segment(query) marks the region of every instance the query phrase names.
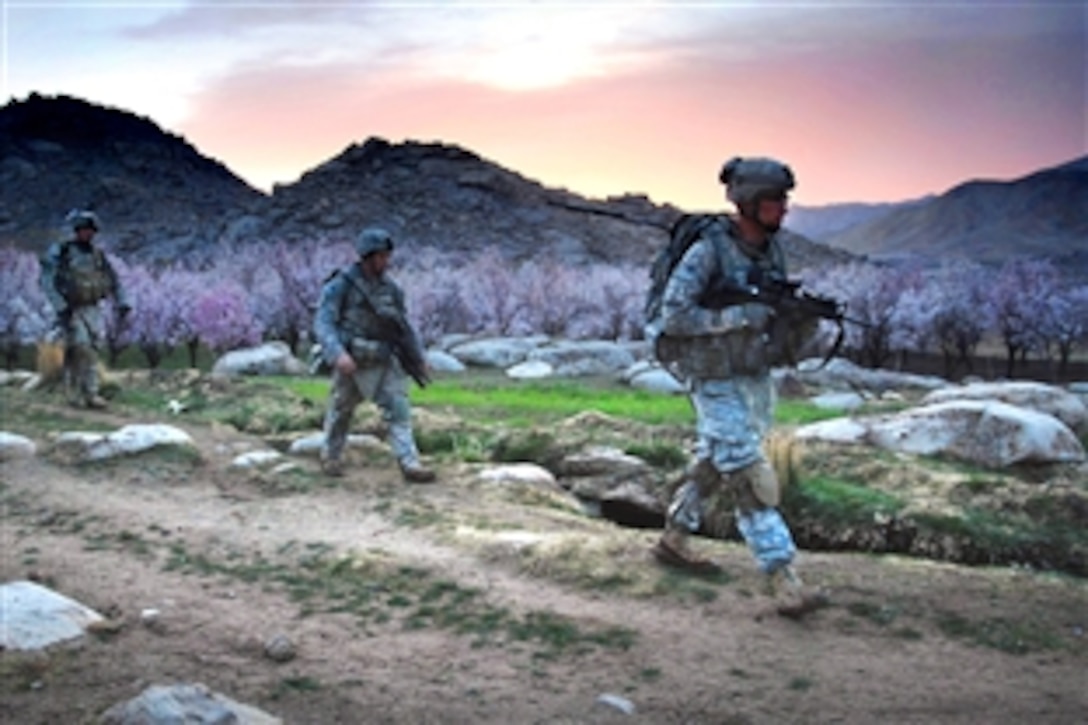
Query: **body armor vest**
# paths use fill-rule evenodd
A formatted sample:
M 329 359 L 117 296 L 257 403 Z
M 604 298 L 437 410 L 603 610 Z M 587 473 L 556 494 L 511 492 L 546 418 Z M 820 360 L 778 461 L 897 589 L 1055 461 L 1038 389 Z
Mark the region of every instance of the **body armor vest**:
M 92 305 L 107 297 L 112 291 L 113 281 L 107 269 L 102 252 L 96 248 L 86 251 L 74 248 L 72 243 L 68 243 L 61 249 L 61 260 L 58 289 L 70 306 Z

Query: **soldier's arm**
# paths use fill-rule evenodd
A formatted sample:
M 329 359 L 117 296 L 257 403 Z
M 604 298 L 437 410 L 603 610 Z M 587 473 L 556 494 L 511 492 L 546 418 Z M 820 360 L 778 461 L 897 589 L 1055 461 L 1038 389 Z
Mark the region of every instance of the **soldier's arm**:
M 320 345 L 325 359 L 329 364 L 335 364 L 337 359 L 346 352 L 337 327 L 343 298 L 347 291 L 346 282 L 342 274 L 338 274 L 323 286 L 315 318 L 314 329 L 316 340 Z
M 119 309 L 131 308 L 127 295 L 114 266 L 103 252 L 102 254 L 104 268 L 110 280 L 111 292 L 114 298 L 115 303 Z
M 671 275 L 662 298 L 663 332 L 670 335 L 687 336 L 700 336 L 725 333 L 745 326 L 744 314 L 739 305 L 722 309 L 710 309 L 699 304 L 699 300 L 715 275 L 719 264 L 716 251 L 710 241 L 705 238 L 689 248 Z
M 57 288 L 57 279 L 60 263 L 60 246 L 54 243 L 40 259 L 40 285 L 43 292 L 55 312 L 60 313 L 67 309 L 68 304 Z

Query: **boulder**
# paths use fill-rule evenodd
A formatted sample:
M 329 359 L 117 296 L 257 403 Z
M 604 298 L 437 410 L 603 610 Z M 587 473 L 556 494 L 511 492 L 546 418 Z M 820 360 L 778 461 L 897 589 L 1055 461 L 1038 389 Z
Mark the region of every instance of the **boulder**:
M 555 370 L 552 365 L 546 362 L 537 360 L 528 360 L 512 366 L 505 371 L 505 374 L 512 379 L 539 379 L 548 378 L 554 376 Z
M 231 463 L 231 467 L 245 469 L 254 469 L 263 468 L 275 463 L 279 463 L 283 456 L 280 452 L 273 450 L 257 450 L 242 454 L 234 458 Z
M 16 581 L 0 585 L 0 644 L 0 650 L 37 650 L 53 644 L 82 636 L 88 626 L 105 620 L 100 614 L 76 601 L 45 587 L 30 581 Z
M 538 337 L 500 338 L 489 338 L 467 341 L 453 346 L 447 351 L 464 364 L 473 366 L 505 369 L 524 361 L 532 350 L 546 342 L 548 338 Z
M 530 463 L 514 463 L 488 467 L 478 472 L 478 478 L 483 481 L 493 483 L 515 483 L 530 484 L 558 490 L 559 487 L 554 476 L 551 472 L 539 465 Z
M 36 453 L 36 444 L 30 439 L 20 435 L 2 431 L 0 431 L 0 462 L 23 458 L 32 458 Z
M 426 361 L 431 370 L 436 372 L 453 373 L 465 372 L 466 367 L 462 362 L 452 355 L 442 350 L 432 350 L 426 351 L 425 356 Z
M 797 438 L 870 444 L 892 451 L 929 456 L 944 455 L 991 468 L 1001 468 L 1020 463 L 1065 463 L 1085 461 L 1085 449 L 1069 427 L 1051 415 L 994 401 L 949 401 L 914 408 L 892 415 L 858 417 L 848 420 L 832 420 L 803 426 L 796 431 Z
M 1007 381 L 981 382 L 945 387 L 928 393 L 922 400 L 921 404 L 940 403 L 955 400 L 993 400 L 1046 413 L 1059 419 L 1074 431 L 1080 433 L 1088 432 L 1088 406 L 1074 393 L 1055 386 L 1029 381 Z
M 631 387 L 650 392 L 668 394 L 687 394 L 687 388 L 674 376 L 662 367 L 652 367 L 631 378 L 630 383 Z
M 290 445 L 288 450 L 289 454 L 299 456 L 318 456 L 324 444 L 325 438 L 324 433 L 317 433 L 293 441 Z M 386 449 L 385 445 L 375 436 L 367 434 L 349 434 L 346 441 L 346 448 L 353 448 Z
M 4 370 L 0 370 L 0 387 L 9 386 L 22 386 L 26 384 L 36 376 L 35 372 L 27 370 L 14 370 L 10 371 Z
M 59 451 L 70 455 L 79 460 L 90 461 L 103 460 L 124 455 L 136 454 L 160 446 L 179 446 L 194 447 L 194 442 L 188 433 L 176 427 L 162 424 L 129 424 L 111 433 L 82 432 L 78 431 L 64 432 L 58 435 L 55 442 Z
M 213 374 L 238 375 L 304 375 L 308 373 L 307 365 L 293 356 L 288 344 L 278 341 L 271 341 L 258 346 L 230 351 L 216 360 L 211 371 Z
M 559 341 L 531 350 L 526 358 L 530 361 L 540 361 L 548 363 L 555 369 L 555 374 L 564 377 L 572 377 L 598 375 L 615 375 L 635 364 L 635 357 L 626 345 L 604 340 L 589 340 L 587 341 Z
M 933 390 L 945 387 L 949 384 L 947 380 L 938 377 L 911 374 L 879 369 L 869 369 L 863 368 L 843 358 L 834 358 L 821 368 L 822 359 L 811 358 L 802 361 L 797 366 L 796 375 L 799 380 L 807 385 L 836 390 L 870 390 L 879 394 L 886 390 L 920 389 L 925 390 Z
M 212 691 L 201 683 L 191 684 L 182 683 L 171 685 L 154 685 L 146 689 L 137 697 L 109 708 L 103 715 L 101 721 L 105 725 L 165 725 L 177 723 L 191 723 L 195 725 L 216 725 L 228 723 L 238 725 L 281 725 L 282 720 L 254 707 L 237 702 L 228 697 Z

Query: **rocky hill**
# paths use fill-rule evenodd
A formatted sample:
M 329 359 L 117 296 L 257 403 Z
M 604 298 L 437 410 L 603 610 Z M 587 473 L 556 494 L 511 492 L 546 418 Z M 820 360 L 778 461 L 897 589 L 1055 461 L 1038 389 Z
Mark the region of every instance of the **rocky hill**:
M 1088 156 L 1060 166 L 1043 170 L 1010 182 L 971 181 L 922 203 L 905 205 L 821 239 L 838 248 L 877 259 L 891 259 L 922 256 L 934 260 L 961 258 L 986 263 L 1000 263 L 1014 256 L 1025 255 L 1050 259 L 1070 273 L 1088 275 Z
M 348 146 L 342 153 L 304 174 L 295 184 L 278 185 L 270 196 L 252 188 L 215 160 L 203 156 L 183 139 L 163 131 L 148 119 L 71 98 L 34 96 L 0 107 L 0 242 L 40 251 L 64 231 L 58 227 L 69 207 L 93 207 L 103 218 L 102 240 L 117 250 L 149 261 L 204 256 L 225 245 L 322 238 L 351 239 L 364 224 L 383 223 L 408 245 L 466 253 L 492 246 L 514 261 L 547 254 L 574 263 L 593 261 L 646 264 L 664 241 L 667 227 L 682 210 L 633 195 L 591 200 L 565 190 L 546 187 L 456 146 L 411 141 L 396 145 L 376 137 Z M 788 246 L 795 269 L 841 259 L 848 255 L 794 234 Z
M 67 210 L 77 207 L 94 208 L 103 220 L 103 239 L 122 252 L 168 257 L 213 245 L 230 233 L 232 219 L 263 204 L 266 196 L 243 181 L 219 162 L 202 155 L 183 139 L 165 132 L 148 119 L 65 96 L 45 97 L 33 94 L 23 101 L 13 101 L 0 109 L 0 244 L 13 243 L 18 247 L 40 250 L 66 232 L 62 225 Z

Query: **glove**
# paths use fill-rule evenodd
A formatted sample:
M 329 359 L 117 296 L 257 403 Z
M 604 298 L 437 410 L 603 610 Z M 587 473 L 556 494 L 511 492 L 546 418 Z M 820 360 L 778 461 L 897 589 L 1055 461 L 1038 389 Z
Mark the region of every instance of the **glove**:
M 770 326 L 775 316 L 775 312 L 774 308 L 768 305 L 756 302 L 742 304 L 742 317 L 745 325 L 749 328 L 758 332 L 765 332 Z
M 70 308 L 65 308 L 56 312 L 56 326 L 60 328 L 66 328 L 70 325 L 72 317 L 72 312 Z
M 118 315 L 122 318 L 126 318 L 132 311 L 132 307 L 127 304 L 123 304 L 118 307 Z

